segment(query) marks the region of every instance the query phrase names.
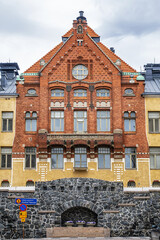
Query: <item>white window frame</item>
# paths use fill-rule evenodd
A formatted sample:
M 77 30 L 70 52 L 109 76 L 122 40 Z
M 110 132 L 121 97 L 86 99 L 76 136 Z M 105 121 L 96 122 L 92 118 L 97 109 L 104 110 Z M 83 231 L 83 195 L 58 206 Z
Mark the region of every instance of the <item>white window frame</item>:
M 87 132 L 87 111 L 74 111 L 74 131 L 80 133 Z M 81 132 L 79 129 L 79 124 L 77 124 L 81 122 L 83 124 L 82 128 L 83 128 Z M 82 117 L 78 116 L 78 113 L 83 113 L 83 116 Z
M 51 111 L 51 131 L 54 132 L 63 132 L 64 130 L 64 111 Z M 59 119 L 59 130 L 56 126 L 56 120 Z

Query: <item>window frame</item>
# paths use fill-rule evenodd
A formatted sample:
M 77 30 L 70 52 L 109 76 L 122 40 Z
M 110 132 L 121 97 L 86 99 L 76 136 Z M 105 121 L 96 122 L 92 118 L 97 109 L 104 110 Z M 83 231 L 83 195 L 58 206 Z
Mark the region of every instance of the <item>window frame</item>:
M 131 132 L 135 133 L 136 132 L 136 112 L 134 111 L 131 112 L 125 111 L 123 115 L 124 121 L 124 132 Z M 126 125 L 128 121 L 128 126 L 129 130 L 126 130 Z M 134 112 L 135 116 L 132 116 L 132 112 L 133 114 Z M 135 129 L 133 128 L 132 128 L 135 124 Z M 128 116 L 125 116 L 125 114 L 128 114 Z M 133 120 L 133 125 L 132 123 Z
M 58 88 L 54 88 L 56 89 L 51 89 L 51 97 L 56 97 L 54 98 L 59 97 L 57 98 L 61 97 L 64 97 L 64 89 Z M 59 93 L 59 96 L 55 95 Z
M 110 111 L 108 110 L 97 110 L 97 128 L 97 132 L 109 132 L 111 131 L 110 116 Z M 107 120 L 105 122 L 105 129 L 106 127 L 105 131 L 103 128 L 102 130 L 102 122 L 103 120 Z M 102 116 L 102 113 L 106 113 L 106 116 Z M 100 116 L 98 116 L 99 112 L 100 114 Z M 108 127 L 109 125 L 109 129 Z
M 125 169 L 128 170 L 136 170 L 137 168 L 137 157 L 136 148 L 134 147 L 126 147 L 125 150 Z M 129 154 L 130 158 L 130 164 L 129 165 L 131 166 L 127 167 L 126 166 L 126 161 L 127 159 L 126 158 Z M 136 166 L 134 167 L 132 167 L 132 162 L 134 160 L 135 161 L 134 165 Z M 134 159 L 132 160 L 132 157 L 136 158 Z M 131 152 L 127 152 L 127 150 L 130 151 L 131 151 Z M 136 152 L 132 152 L 133 151 L 131 150 L 135 151 Z
M 82 88 L 78 88 L 80 89 L 74 89 L 74 93 L 73 94 L 75 98 L 77 97 L 78 98 L 83 97 L 87 97 L 87 90 Z M 82 94 L 82 96 L 78 96 L 81 92 Z M 77 94 L 77 95 L 76 96 L 76 94 Z
M 160 132 L 160 111 L 149 111 L 148 113 L 148 130 L 150 134 L 159 134 Z M 159 114 L 159 117 L 157 118 L 151 118 L 149 115 L 152 114 L 157 114 L 155 113 Z M 156 120 L 158 120 L 158 128 L 159 128 L 157 132 L 155 128 L 156 128 Z M 150 128 L 150 123 L 152 119 L 152 124 L 153 132 Z
M 105 88 L 100 88 L 96 90 L 96 97 L 101 97 L 99 98 L 103 97 L 110 97 L 110 90 Z M 102 95 L 104 94 L 104 96 Z M 104 93 L 103 92 L 104 90 Z
M 111 169 L 111 158 L 110 153 L 111 155 L 110 151 L 110 148 L 108 147 L 98 147 L 98 169 Z M 100 156 L 103 156 L 103 167 L 100 167 Z M 109 163 L 109 166 L 107 167 L 108 164 L 105 163 Z M 109 159 L 105 159 L 107 158 L 106 157 L 108 158 L 109 155 Z
M 87 112 L 85 109 L 84 111 L 80 110 L 80 111 L 75 110 L 74 113 L 74 132 L 79 133 L 83 133 L 87 132 Z M 82 126 L 83 130 L 81 131 L 79 131 L 79 124 L 80 122 L 84 124 Z M 83 113 L 83 117 L 78 116 L 78 113 Z
M 2 132 L 13 132 L 13 124 L 14 112 L 12 111 L 3 111 L 2 113 Z M 12 114 L 12 117 L 7 117 L 5 118 L 3 115 L 4 114 L 8 114 L 6 113 L 11 114 Z M 4 124 L 5 126 L 4 122 L 6 120 L 6 131 L 4 128 Z M 9 121 L 11 121 L 11 129 L 9 129 Z
M 79 80 L 83 80 L 83 79 L 87 78 L 88 74 L 88 69 L 85 65 L 81 64 L 78 64 L 74 66 L 72 70 L 72 75 L 75 79 Z M 82 72 L 80 75 L 79 72 L 82 71 Z M 86 74 L 85 72 L 86 70 Z
M 81 147 L 75 147 L 74 152 L 74 168 L 85 168 L 86 170 L 87 166 L 87 147 L 79 146 Z M 79 157 L 79 160 L 76 160 L 77 157 Z M 83 160 L 83 157 L 85 157 L 85 160 Z M 78 163 L 80 164 L 77 164 Z
M 61 111 L 51 111 L 51 132 L 64 132 L 64 112 L 63 110 Z M 59 119 L 59 129 L 57 129 L 56 124 L 56 119 Z M 57 112 L 58 113 L 60 113 L 60 117 L 56 117 Z
M 63 169 L 64 167 L 64 151 L 63 147 L 54 147 L 52 148 L 51 149 L 51 169 Z M 56 167 L 53 167 L 54 163 L 53 162 L 53 155 L 56 156 Z M 62 157 L 61 162 L 62 160 L 61 167 L 57 166 L 59 165 L 59 159 L 60 155 Z
M 25 132 L 36 132 L 37 130 L 37 118 L 38 118 L 36 110 L 35 112 L 34 110 L 31 114 L 28 110 L 25 114 Z M 35 122 L 35 127 L 36 125 L 35 130 L 33 130 L 34 128 L 34 120 Z M 32 116 L 36 113 L 36 117 Z M 30 115 L 31 116 L 27 116 L 28 112 Z M 29 125 L 29 130 L 27 130 L 28 128 Z
M 157 162 L 158 160 L 160 163 L 160 148 L 156 147 L 151 147 L 149 148 L 150 154 L 150 169 L 153 170 L 160 170 L 160 165 L 158 168 L 157 165 L 158 165 Z M 153 157 L 153 161 L 152 159 L 154 167 L 151 167 L 151 156 Z M 159 159 L 157 159 L 157 156 L 159 156 Z M 157 148 L 157 152 L 156 150 Z
M 36 164 L 37 164 L 36 157 L 36 147 L 25 147 L 25 167 L 26 170 L 31 169 L 36 169 Z M 27 160 L 28 162 L 27 157 L 28 155 L 29 157 L 29 166 L 26 166 L 27 164 Z M 36 162 L 34 164 L 35 166 L 33 166 L 33 163 L 32 161 Z M 34 157 L 36 159 L 33 159 L 33 155 Z M 26 151 L 29 150 L 28 152 Z
M 1 150 L 1 163 L 0 168 L 3 169 L 12 169 L 12 147 L 2 147 Z M 5 166 L 2 166 L 3 157 L 5 157 L 4 162 L 5 162 Z M 8 152 L 3 152 L 3 150 L 8 150 Z M 8 162 L 10 162 L 9 166 L 8 167 Z

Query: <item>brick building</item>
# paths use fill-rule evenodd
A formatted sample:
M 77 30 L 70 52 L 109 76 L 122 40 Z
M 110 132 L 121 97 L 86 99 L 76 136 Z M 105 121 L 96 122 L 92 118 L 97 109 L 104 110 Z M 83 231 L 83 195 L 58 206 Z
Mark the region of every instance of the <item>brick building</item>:
M 144 78 L 125 62 L 116 55 L 113 48 L 109 49 L 100 42 L 100 36 L 95 33 L 88 25 L 86 19 L 81 11 L 79 17 L 73 21 L 73 26 L 62 38 L 62 42 L 25 71 L 17 81 L 17 92 L 19 96 L 17 99 L 16 132 L 12 154 L 13 160 L 13 169 L 12 186 L 33 186 L 35 181 L 49 181 L 64 178 L 80 177 L 100 179 L 110 181 L 123 181 L 125 187 L 129 186 L 142 187 L 150 187 L 149 172 L 149 153 L 146 135 L 145 124 L 145 102 L 142 94 L 144 91 Z

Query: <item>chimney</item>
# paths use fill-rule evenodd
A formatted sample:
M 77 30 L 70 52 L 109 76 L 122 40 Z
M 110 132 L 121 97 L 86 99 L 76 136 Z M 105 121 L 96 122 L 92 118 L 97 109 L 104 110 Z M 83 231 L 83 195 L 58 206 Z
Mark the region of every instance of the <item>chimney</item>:
M 110 49 L 114 54 L 115 52 L 115 51 L 114 47 L 110 47 Z

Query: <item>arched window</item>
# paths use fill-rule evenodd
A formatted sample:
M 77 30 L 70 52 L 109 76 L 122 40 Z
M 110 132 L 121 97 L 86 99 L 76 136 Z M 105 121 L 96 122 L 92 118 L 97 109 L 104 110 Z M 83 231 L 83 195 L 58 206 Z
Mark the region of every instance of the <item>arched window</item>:
M 153 181 L 152 186 L 153 187 L 160 187 L 160 181 L 156 180 L 158 181 Z
M 51 96 L 54 97 L 64 97 L 64 90 L 62 89 L 52 89 L 51 92 Z
M 26 112 L 25 117 L 25 130 L 28 131 L 34 132 L 37 131 L 37 112 L 33 112 L 31 116 L 31 113 L 30 112 Z
M 7 180 L 3 180 L 1 183 L 1 187 L 9 187 L 9 181 Z
M 77 89 L 75 90 L 74 91 L 74 97 L 86 97 L 87 95 L 87 90 L 85 89 Z
M 87 168 L 87 148 L 85 147 L 75 147 L 75 160 L 74 167 L 77 168 Z
M 96 92 L 97 97 L 109 97 L 110 95 L 110 91 L 107 89 L 98 89 Z
M 131 180 L 129 182 L 128 180 L 127 187 L 136 187 L 136 185 L 135 181 Z
M 125 95 L 132 95 L 130 96 L 134 95 L 133 89 L 129 88 L 125 89 Z
M 126 112 L 124 112 L 124 131 L 127 132 L 135 132 L 136 130 L 136 116 L 135 112 L 130 112 L 132 113 Z
M 27 188 L 28 187 L 30 187 L 34 186 L 34 181 L 30 180 L 29 179 L 26 183 Z

